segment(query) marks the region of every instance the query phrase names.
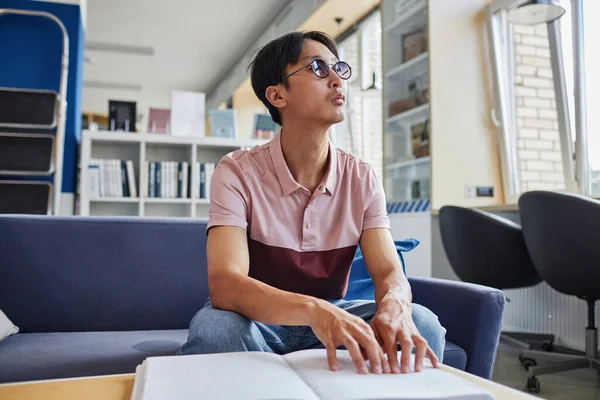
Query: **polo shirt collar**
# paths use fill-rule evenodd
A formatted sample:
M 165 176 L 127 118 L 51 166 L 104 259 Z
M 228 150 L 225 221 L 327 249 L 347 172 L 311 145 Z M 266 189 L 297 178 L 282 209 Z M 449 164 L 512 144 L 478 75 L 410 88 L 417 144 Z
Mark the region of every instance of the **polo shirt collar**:
M 282 131 L 273 138 L 270 148 L 271 149 L 270 153 L 275 170 L 283 195 L 289 195 L 299 189 L 302 186 L 296 182 L 291 173 L 288 167 L 283 154 L 281 143 L 281 139 Z M 329 159 L 328 166 L 323 179 L 327 192 L 331 195 L 333 194 L 337 178 L 337 153 L 330 139 L 329 141 Z

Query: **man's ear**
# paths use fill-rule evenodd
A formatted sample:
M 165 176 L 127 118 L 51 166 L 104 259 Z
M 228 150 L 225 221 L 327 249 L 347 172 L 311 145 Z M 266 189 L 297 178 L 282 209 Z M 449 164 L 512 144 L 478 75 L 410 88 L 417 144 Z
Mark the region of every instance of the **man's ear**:
M 267 99 L 274 107 L 278 108 L 282 108 L 287 105 L 287 101 L 283 92 L 280 85 L 273 85 L 266 88 L 265 94 Z

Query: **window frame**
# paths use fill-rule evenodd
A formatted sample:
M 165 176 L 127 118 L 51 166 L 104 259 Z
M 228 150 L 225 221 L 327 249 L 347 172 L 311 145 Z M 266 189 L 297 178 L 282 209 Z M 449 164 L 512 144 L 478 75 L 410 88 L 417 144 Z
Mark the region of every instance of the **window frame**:
M 516 105 L 514 91 L 514 56 L 512 26 L 507 17 L 508 10 L 525 4 L 529 0 L 495 0 L 486 7 L 485 12 L 488 48 L 493 90 L 493 103 L 491 115 L 495 130 L 499 151 L 505 203 L 516 203 L 522 191 L 520 179 L 517 148 L 517 130 Z M 587 163 L 586 136 L 585 128 L 581 123 L 582 102 L 581 87 L 584 83 L 584 73 L 578 73 L 582 68 L 581 52 L 583 45 L 582 36 L 574 34 L 575 91 L 576 147 L 574 152 L 570 121 L 560 26 L 561 18 L 547 24 L 551 66 L 553 78 L 564 179 L 566 191 L 587 194 L 585 181 L 589 181 L 589 167 Z M 571 0 L 572 5 L 571 9 L 580 11 L 573 14 L 573 26 L 582 30 L 582 0 Z M 585 118 L 585 109 L 582 116 Z M 579 3 L 575 8 L 574 3 Z

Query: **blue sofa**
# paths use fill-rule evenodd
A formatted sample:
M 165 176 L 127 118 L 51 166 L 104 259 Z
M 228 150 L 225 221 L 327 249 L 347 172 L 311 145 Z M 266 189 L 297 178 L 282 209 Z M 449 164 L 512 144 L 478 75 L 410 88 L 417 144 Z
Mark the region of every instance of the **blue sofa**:
M 20 332 L 0 342 L 0 383 L 134 372 L 136 366 L 149 356 L 173 355 L 186 339 L 188 325 L 195 312 L 201 308 L 207 298 L 205 221 L 189 219 L 156 219 L 89 217 L 11 216 L 0 216 L 0 309 L 20 328 Z M 490 377 L 495 359 L 505 298 L 502 292 L 494 289 L 465 283 L 425 278 L 409 277 L 413 292 L 414 301 L 427 307 L 437 314 L 448 332 L 444 363 L 486 378 Z

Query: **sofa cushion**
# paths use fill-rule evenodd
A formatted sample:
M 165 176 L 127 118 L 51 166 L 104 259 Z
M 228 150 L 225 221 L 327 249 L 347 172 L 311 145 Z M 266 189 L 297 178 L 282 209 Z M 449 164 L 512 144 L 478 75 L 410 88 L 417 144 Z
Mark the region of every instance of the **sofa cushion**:
M 5 314 L 0 309 L 0 342 L 9 336 L 18 333 L 19 329 L 19 328 L 15 326 Z
M 0 383 L 112 374 L 133 373 L 136 367 L 147 357 L 154 356 L 174 355 L 187 339 L 187 329 L 181 330 L 106 332 L 35 333 L 14 335 L 0 342 Z
M 466 352 L 462 348 L 451 342 L 447 342 L 444 351 L 444 355 L 443 364 L 462 370 L 465 370 L 467 361 L 467 356 Z

